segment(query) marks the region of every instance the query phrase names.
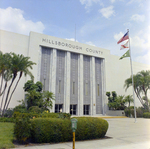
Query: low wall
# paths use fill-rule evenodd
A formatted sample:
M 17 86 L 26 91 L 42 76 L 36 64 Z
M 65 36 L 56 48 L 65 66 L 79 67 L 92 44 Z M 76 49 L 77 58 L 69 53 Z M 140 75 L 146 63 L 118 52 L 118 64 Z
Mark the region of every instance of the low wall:
M 113 116 L 125 116 L 125 114 L 124 110 L 108 110 L 107 112 L 106 110 L 106 115 Z

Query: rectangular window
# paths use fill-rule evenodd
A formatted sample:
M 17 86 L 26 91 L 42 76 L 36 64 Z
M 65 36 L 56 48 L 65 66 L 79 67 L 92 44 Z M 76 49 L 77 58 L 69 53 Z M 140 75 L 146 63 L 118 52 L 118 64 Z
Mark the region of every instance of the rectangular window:
M 59 80 L 59 89 L 58 93 L 61 93 L 61 80 Z
M 55 113 L 58 113 L 63 112 L 63 104 L 55 104 Z
M 90 105 L 84 105 L 84 115 L 89 115 L 89 113 Z
M 88 93 L 88 83 L 86 83 L 85 86 L 85 94 L 87 97 Z
M 72 115 L 76 115 L 77 107 L 77 105 L 70 105 L 70 114 Z
M 99 83 L 97 86 L 97 93 L 99 97 Z
M 73 88 L 72 93 L 75 94 L 75 82 L 73 82 L 72 90 Z

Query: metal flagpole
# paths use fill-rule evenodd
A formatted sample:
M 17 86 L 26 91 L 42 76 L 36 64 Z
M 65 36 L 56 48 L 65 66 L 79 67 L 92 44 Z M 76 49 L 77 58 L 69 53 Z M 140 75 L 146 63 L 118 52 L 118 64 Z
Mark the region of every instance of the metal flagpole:
M 136 122 L 136 113 L 135 100 L 134 88 L 134 84 L 133 75 L 132 65 L 131 52 L 130 41 L 130 37 L 129 40 L 129 46 L 130 58 L 131 72 L 132 76 L 132 80 L 133 92 L 134 106 L 134 110 L 135 120 L 135 124 Z M 129 29 L 127 30 L 128 32 L 128 36 L 129 34 Z

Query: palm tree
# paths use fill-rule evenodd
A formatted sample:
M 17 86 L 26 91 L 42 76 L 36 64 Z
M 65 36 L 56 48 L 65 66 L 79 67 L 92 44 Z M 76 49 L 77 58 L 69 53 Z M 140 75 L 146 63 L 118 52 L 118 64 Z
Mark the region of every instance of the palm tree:
M 0 77 L 1 81 L 0 90 L 0 96 L 3 94 L 7 86 L 7 82 L 10 80 L 11 76 L 10 69 L 9 71 L 10 66 L 10 62 L 11 56 L 9 53 L 3 54 L 0 50 Z M 5 84 L 3 88 L 3 83 L 5 80 Z
M 10 66 L 10 61 L 11 57 L 10 53 L 3 54 L 0 50 L 0 81 L 1 79 L 0 83 L 1 81 L 0 90 L 0 99 L 1 103 L 0 110 L 2 110 L 3 101 L 4 99 L 5 93 L 7 86 L 8 81 L 10 80 L 12 76 L 11 75 L 10 68 L 9 70 Z
M 147 93 L 150 88 L 150 71 L 142 71 L 140 72 L 135 75 L 133 75 L 134 85 L 134 90 L 138 98 L 143 106 L 143 107 L 147 108 L 150 112 L 149 105 L 147 95 Z M 124 85 L 126 91 L 131 85 L 132 87 L 132 77 L 129 78 L 125 80 L 125 84 Z M 145 102 L 142 98 L 142 95 L 140 94 L 144 93 L 145 98 Z M 146 107 L 145 106 L 146 103 Z
M 56 100 L 53 98 L 55 98 L 53 93 L 48 91 L 43 91 L 43 102 L 44 100 L 43 105 L 44 108 L 50 107 L 48 108 L 52 108 L 52 100 Z
M 35 63 L 31 61 L 29 61 L 29 57 L 25 57 L 22 55 L 18 55 L 14 53 L 11 53 L 12 57 L 10 61 L 11 65 L 9 70 L 11 71 L 12 75 L 12 77 L 10 85 L 7 92 L 4 105 L 3 110 L 3 115 L 6 108 L 7 109 L 13 94 L 16 89 L 17 86 L 21 78 L 23 73 L 24 73 L 25 76 L 28 75 L 33 79 L 33 75 L 32 74 L 29 70 L 29 68 L 32 69 L 32 65 L 36 64 Z M 11 86 L 12 88 L 12 85 L 17 77 L 17 76 L 19 72 L 19 77 L 13 90 L 12 91 L 11 95 L 9 97 Z
M 124 99 L 125 103 L 129 103 L 128 107 L 130 107 L 130 103 L 133 103 L 133 100 L 132 95 L 127 95 L 127 97 L 126 95 Z
M 124 103 L 125 105 L 124 96 L 125 95 L 121 95 L 117 96 L 115 100 L 116 104 L 116 109 L 120 110 L 124 110 L 125 106 Z

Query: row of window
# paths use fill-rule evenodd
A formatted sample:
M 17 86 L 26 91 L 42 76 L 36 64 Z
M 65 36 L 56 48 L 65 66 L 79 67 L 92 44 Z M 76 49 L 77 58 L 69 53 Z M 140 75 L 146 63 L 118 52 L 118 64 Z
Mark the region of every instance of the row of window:
M 63 112 L 63 104 L 55 104 L 55 113 Z M 76 115 L 77 113 L 77 105 L 70 105 L 70 114 L 72 115 Z M 83 108 L 83 114 L 85 115 L 89 115 L 90 107 L 90 105 L 84 105 Z
M 87 97 L 88 93 L 88 83 L 86 83 L 85 86 L 85 94 Z M 75 94 L 75 82 L 73 82 L 72 85 L 72 94 Z M 100 90 L 99 92 L 100 88 L 99 84 L 97 84 L 97 85 L 97 95 L 100 96 Z M 61 80 L 59 80 L 59 84 L 58 93 L 61 93 Z

